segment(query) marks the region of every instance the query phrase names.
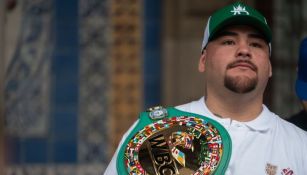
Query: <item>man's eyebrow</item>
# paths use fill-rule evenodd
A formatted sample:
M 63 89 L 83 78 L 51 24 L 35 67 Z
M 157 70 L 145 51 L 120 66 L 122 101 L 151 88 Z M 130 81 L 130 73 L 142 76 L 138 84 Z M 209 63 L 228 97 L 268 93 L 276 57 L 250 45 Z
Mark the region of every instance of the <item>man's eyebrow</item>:
M 259 33 L 252 33 L 248 34 L 249 37 L 254 38 L 262 39 L 262 40 L 266 41 L 265 37 L 263 37 L 265 36 Z
M 221 31 L 217 33 L 212 37 L 211 41 L 224 36 L 237 36 L 239 35 L 235 32 L 224 30 L 222 31 Z M 256 38 L 261 39 L 267 42 L 263 34 L 257 32 L 253 32 L 251 33 L 250 33 L 247 35 L 251 38 Z
M 224 30 L 222 31 L 221 31 L 215 34 L 212 39 L 213 40 L 220 37 L 227 36 L 237 36 L 238 34 L 237 33 L 225 30 Z

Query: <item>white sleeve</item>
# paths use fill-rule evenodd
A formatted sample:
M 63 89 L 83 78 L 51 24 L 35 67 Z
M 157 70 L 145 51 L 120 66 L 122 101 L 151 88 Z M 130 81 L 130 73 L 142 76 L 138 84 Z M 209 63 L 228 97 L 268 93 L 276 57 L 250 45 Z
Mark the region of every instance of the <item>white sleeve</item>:
M 129 129 L 123 136 L 118 146 L 116 151 L 111 160 L 104 173 L 104 175 L 118 175 L 116 165 L 118 154 L 119 151 L 123 143 L 133 129 L 137 124 L 139 121 L 138 119 Z

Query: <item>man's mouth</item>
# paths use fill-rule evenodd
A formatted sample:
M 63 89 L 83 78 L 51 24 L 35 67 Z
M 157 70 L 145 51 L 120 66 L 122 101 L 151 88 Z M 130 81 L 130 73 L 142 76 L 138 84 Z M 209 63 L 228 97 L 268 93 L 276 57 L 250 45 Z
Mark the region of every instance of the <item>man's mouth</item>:
M 243 68 L 247 68 L 252 70 L 256 72 L 257 71 L 257 67 L 252 63 L 249 61 L 237 61 L 233 63 L 232 63 L 227 66 L 227 69 L 235 68 L 236 67 Z

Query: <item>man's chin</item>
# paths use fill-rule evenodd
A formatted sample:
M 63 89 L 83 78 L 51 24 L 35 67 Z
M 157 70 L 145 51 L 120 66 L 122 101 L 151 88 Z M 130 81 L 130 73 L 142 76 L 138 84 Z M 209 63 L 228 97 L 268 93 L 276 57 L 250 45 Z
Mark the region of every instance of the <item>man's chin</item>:
M 224 86 L 228 89 L 234 92 L 242 94 L 251 92 L 252 91 L 256 88 L 257 83 L 257 79 L 252 79 L 245 77 L 226 77 L 224 81 Z

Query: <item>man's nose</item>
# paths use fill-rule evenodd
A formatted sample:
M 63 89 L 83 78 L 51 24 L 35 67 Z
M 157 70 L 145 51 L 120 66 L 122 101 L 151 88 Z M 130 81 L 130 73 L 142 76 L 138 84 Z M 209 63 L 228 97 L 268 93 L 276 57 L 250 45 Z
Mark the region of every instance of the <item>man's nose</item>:
M 241 57 L 246 59 L 250 59 L 251 57 L 251 51 L 249 46 L 248 43 L 244 42 L 240 42 L 238 45 L 237 52 L 238 53 L 236 53 L 238 57 Z

